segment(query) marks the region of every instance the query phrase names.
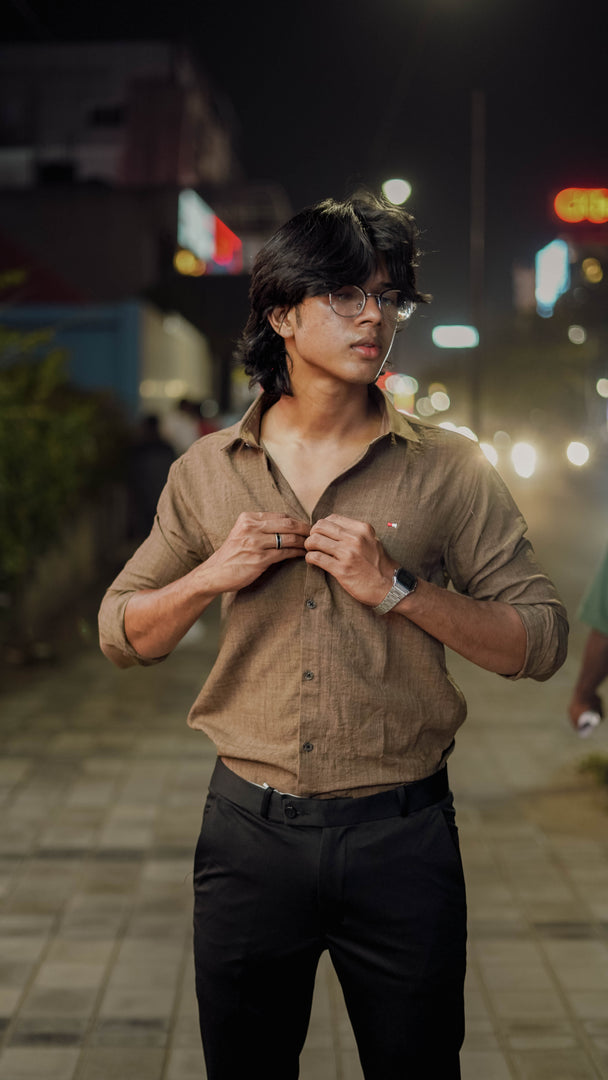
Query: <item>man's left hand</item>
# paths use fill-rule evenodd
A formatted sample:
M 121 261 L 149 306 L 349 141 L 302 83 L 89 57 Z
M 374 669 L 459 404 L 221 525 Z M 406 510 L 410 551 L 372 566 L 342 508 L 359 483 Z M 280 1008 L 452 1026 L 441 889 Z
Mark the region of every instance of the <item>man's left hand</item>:
M 391 587 L 393 572 L 397 564 L 388 556 L 370 524 L 336 514 L 332 514 L 314 524 L 305 543 L 307 562 L 316 566 L 331 574 L 352 597 L 364 604 L 374 606 L 382 601 Z

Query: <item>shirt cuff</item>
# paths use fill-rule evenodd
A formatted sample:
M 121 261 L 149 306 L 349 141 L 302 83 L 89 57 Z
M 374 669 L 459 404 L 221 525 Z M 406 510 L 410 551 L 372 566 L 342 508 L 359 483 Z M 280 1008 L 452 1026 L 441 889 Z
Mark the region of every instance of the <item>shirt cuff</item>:
M 530 604 L 514 604 L 522 620 L 526 633 L 527 642 L 524 662 L 519 672 L 504 677 L 514 681 L 523 678 L 532 678 L 538 681 L 549 679 L 562 665 L 567 654 L 568 624 L 563 606 L 557 602 Z

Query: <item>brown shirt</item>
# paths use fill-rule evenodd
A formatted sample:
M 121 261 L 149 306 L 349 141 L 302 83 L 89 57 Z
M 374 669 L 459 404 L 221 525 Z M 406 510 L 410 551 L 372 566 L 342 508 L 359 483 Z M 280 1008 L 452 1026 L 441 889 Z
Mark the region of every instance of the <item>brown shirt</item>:
M 455 733 L 467 715 L 464 697 L 446 670 L 443 645 L 397 612 L 382 616 L 350 597 L 333 577 L 299 558 L 275 564 L 249 587 L 223 596 L 223 633 L 219 655 L 190 712 L 188 724 L 206 732 L 227 764 L 244 778 L 299 795 L 366 794 L 436 772 L 451 751 Z M 501 600 L 516 605 L 527 632 L 527 653 L 520 677 L 549 678 L 565 659 L 567 617 L 553 586 L 540 569 L 525 534 L 526 525 L 502 481 L 476 444 L 464 437 L 401 415 L 386 398 L 386 426 L 358 461 L 328 486 L 315 508 L 311 521 L 336 513 L 371 523 L 390 556 L 421 578 L 483 600 Z M 100 637 L 136 662 L 151 663 L 137 656 L 124 635 L 124 610 L 133 591 L 163 586 L 190 571 L 221 545 L 242 511 L 281 511 L 304 520 L 308 517 L 284 478 L 259 444 L 260 418 L 270 399 L 260 396 L 239 424 L 199 440 L 172 467 L 152 531 L 107 592 L 100 613 Z

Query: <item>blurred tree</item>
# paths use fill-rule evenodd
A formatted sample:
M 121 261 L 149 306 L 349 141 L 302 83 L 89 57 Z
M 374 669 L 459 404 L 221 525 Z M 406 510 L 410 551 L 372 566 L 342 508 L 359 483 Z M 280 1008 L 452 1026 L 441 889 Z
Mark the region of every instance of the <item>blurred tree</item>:
M 53 346 L 53 331 L 35 334 L 4 330 L 0 326 L 0 591 L 3 595 L 5 613 L 13 624 L 19 595 L 36 560 L 57 541 L 78 505 L 117 474 L 126 441 L 126 428 L 116 406 L 104 395 L 86 393 L 71 386 L 67 381 L 65 352 Z

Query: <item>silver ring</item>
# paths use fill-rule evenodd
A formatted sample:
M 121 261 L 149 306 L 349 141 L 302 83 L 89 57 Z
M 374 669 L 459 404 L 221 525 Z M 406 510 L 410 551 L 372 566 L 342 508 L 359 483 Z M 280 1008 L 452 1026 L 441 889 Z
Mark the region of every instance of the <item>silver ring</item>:
M 282 544 L 281 535 L 280 533 L 275 533 L 276 543 L 276 547 L 277 549 L 281 549 Z

